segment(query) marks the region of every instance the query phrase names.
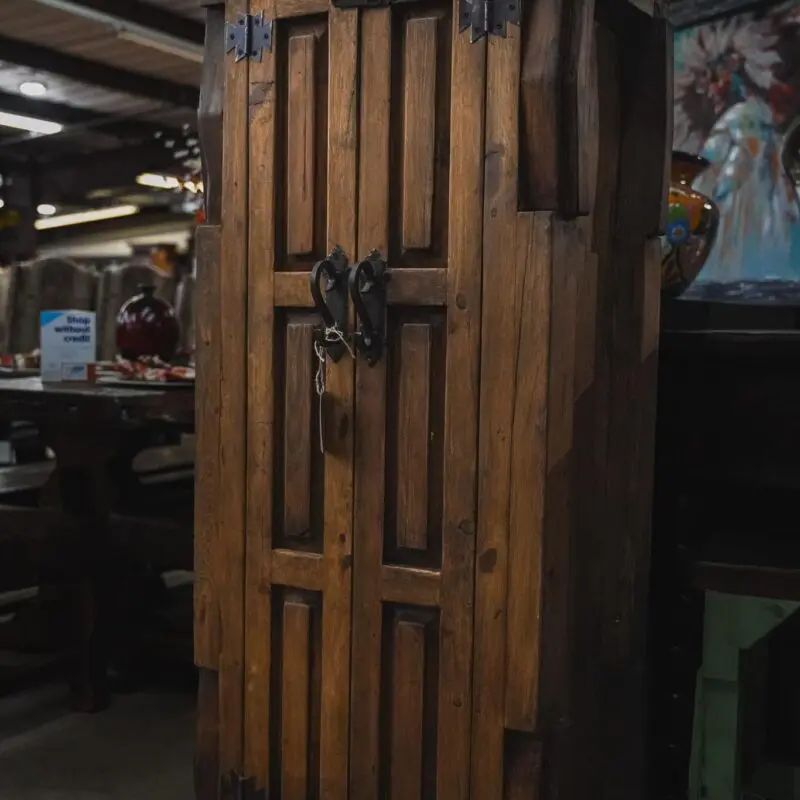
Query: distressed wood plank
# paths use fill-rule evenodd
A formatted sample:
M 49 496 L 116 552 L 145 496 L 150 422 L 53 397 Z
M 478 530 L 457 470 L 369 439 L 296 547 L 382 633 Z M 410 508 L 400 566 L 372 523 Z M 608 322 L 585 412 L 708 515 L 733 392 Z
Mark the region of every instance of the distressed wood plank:
M 324 587 L 325 576 L 324 571 L 325 564 L 322 556 L 318 554 L 282 549 L 274 549 L 271 554 L 271 578 L 273 584 L 313 591 L 322 591 Z
M 505 726 L 516 730 L 535 731 L 537 722 L 540 658 L 543 524 L 544 526 L 548 406 L 551 272 L 553 253 L 553 224 L 550 212 L 520 215 L 517 224 L 517 259 L 520 275 L 518 285 L 519 344 L 514 378 L 513 423 L 511 434 L 509 554 L 505 707 Z
M 434 182 L 436 73 L 436 52 L 437 18 L 415 18 L 406 21 L 404 44 L 404 127 L 403 160 L 402 241 L 404 249 L 425 249 L 431 247 Z
M 291 256 L 309 253 L 313 247 L 314 228 L 315 142 L 315 77 L 314 68 L 316 39 L 313 34 L 291 36 L 288 43 L 288 77 L 289 81 L 287 119 L 287 251 Z
M 309 537 L 311 524 L 311 461 L 312 457 L 311 424 L 313 389 L 310 361 L 313 350 L 313 325 L 309 322 L 297 323 L 291 321 L 287 327 L 284 362 L 286 366 L 286 419 L 284 435 L 284 499 L 283 503 L 284 525 L 284 534 L 288 539 Z
M 447 268 L 408 268 L 396 269 L 388 268 L 390 278 L 387 287 L 387 304 L 392 305 L 411 305 L 416 304 L 435 307 L 447 305 Z M 275 304 L 282 307 L 297 308 L 313 308 L 313 302 L 310 291 L 307 273 L 297 272 L 277 272 L 274 277 L 275 289 Z M 363 239 L 368 242 L 375 242 L 381 239 L 374 234 L 369 234 L 367 229 L 363 227 L 364 233 Z
M 519 165 L 523 179 L 523 207 L 527 210 L 555 210 L 559 208 L 560 143 L 561 75 L 560 70 L 564 40 L 561 35 L 563 4 L 570 0 L 541 0 L 532 5 L 525 17 L 524 28 L 521 81 L 519 88 L 521 111 L 521 148 Z
M 398 452 L 397 542 L 399 547 L 423 550 L 427 548 L 428 502 L 428 463 L 431 339 L 430 325 L 426 324 L 404 324 L 400 331 L 400 376 L 397 430 Z
M 379 768 L 381 733 L 379 726 L 381 691 L 381 566 L 383 555 L 383 531 L 385 507 L 386 358 L 369 368 L 359 361 L 356 377 L 356 404 L 359 412 L 356 419 L 355 508 L 354 535 L 358 543 L 354 555 L 354 593 L 352 642 L 354 691 L 351 708 L 351 796 L 379 797 Z M 374 248 L 388 252 L 390 133 L 391 58 L 392 15 L 390 9 L 375 9 L 362 12 L 361 103 L 359 111 L 362 130 L 369 129 L 369 135 L 362 139 L 359 163 L 359 252 L 364 253 Z
M 280 28 L 275 26 L 272 52 L 263 52 L 261 62 L 250 61 L 249 148 L 250 185 L 250 214 L 255 223 L 250 226 L 248 250 L 249 263 L 247 301 L 248 331 L 246 353 L 256 355 L 247 358 L 247 515 L 246 519 L 245 602 L 247 624 L 246 651 L 247 679 L 244 687 L 245 773 L 255 780 L 257 788 L 265 789 L 269 784 L 270 756 L 269 738 L 263 732 L 270 730 L 271 614 L 271 592 L 263 590 L 270 585 L 272 536 L 275 394 L 275 315 L 273 293 L 273 275 L 275 268 L 275 106 L 276 50 L 279 46 Z M 237 318 L 226 318 L 226 326 Z
M 247 332 L 249 211 L 248 206 L 247 144 L 249 63 L 226 59 L 225 73 L 223 145 L 224 149 L 221 209 L 221 272 L 226 278 L 220 281 L 220 318 L 226 321 L 219 340 L 220 368 L 219 476 L 225 491 L 218 494 L 218 556 L 220 567 L 220 602 L 221 648 L 219 663 L 220 770 L 222 774 L 242 767 L 244 623 L 243 618 L 245 498 L 247 448 L 246 444 Z M 247 11 L 250 3 L 228 0 L 226 4 L 226 20 L 235 22 L 237 12 Z
M 311 629 L 311 611 L 308 605 L 296 602 L 286 602 L 283 609 L 283 632 L 281 718 L 282 731 L 281 778 L 282 800 L 306 800 L 309 793 L 309 776 L 308 772 L 309 756 L 310 673 L 311 655 L 310 637 Z
M 480 390 L 477 556 L 475 599 L 475 619 L 473 752 L 481 752 L 481 758 L 472 760 L 472 798 L 497 796 L 503 785 L 503 768 L 506 635 L 506 601 L 509 533 L 510 445 L 513 423 L 513 401 L 512 382 L 516 367 L 520 294 L 517 288 L 516 242 L 520 58 L 520 30 L 509 25 L 507 39 L 494 38 L 488 52 L 486 98 L 485 185 L 484 200 L 483 285 Z
M 401 603 L 427 607 L 437 607 L 441 601 L 442 576 L 441 571 L 384 565 L 380 570 L 381 584 L 380 597 L 383 602 Z
M 322 649 L 323 655 L 320 724 L 320 793 L 331 800 L 347 800 L 348 794 L 349 709 L 353 507 L 353 361 L 345 357 L 337 365 L 328 361 L 326 368 L 327 391 L 335 400 L 326 419 L 326 442 L 324 491 L 325 495 L 323 547 L 326 576 L 322 617 Z M 330 8 L 329 13 L 329 90 L 328 94 L 329 146 L 327 197 L 328 221 L 327 240 L 328 250 L 338 243 L 351 257 L 356 252 L 357 144 L 357 74 L 359 31 L 358 11 Z
M 576 221 L 555 220 L 554 225 L 554 245 L 551 290 L 550 373 L 549 381 L 547 459 L 549 469 L 567 455 L 572 447 L 573 435 L 575 384 L 575 362 L 576 354 L 575 337 L 577 325 L 577 277 L 585 259 L 586 249 L 583 227 Z
M 219 586 L 215 577 L 221 565 L 217 561 L 218 542 L 216 505 L 219 492 L 220 356 L 218 344 L 220 336 L 219 302 L 220 292 L 220 226 L 199 226 L 196 237 L 197 265 L 197 324 L 196 365 L 197 371 L 196 394 L 196 456 L 194 546 L 194 645 L 196 666 L 217 670 L 220 646 L 219 633 Z
M 392 800 L 421 800 L 423 755 L 423 697 L 425 658 L 425 625 L 408 620 L 398 620 L 394 632 L 394 664 L 392 680 L 393 706 L 391 740 L 392 744 L 390 785 Z

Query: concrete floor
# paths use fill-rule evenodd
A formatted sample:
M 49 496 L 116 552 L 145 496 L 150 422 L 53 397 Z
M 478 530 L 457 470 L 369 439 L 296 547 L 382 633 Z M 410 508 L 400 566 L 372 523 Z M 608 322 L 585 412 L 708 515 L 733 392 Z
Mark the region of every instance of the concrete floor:
M 48 687 L 37 691 L 0 699 L 0 800 L 192 800 L 192 765 L 194 738 L 195 700 L 191 693 L 149 692 L 115 697 L 113 707 L 97 715 L 75 715 L 67 711 L 67 699 L 63 687 Z

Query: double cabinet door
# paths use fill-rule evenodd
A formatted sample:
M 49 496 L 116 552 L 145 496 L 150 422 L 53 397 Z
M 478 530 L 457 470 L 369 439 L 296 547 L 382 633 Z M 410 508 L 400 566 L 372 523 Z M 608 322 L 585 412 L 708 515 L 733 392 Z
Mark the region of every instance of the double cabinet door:
M 246 261 L 247 354 L 243 573 L 242 760 L 245 773 L 272 798 L 462 798 L 468 794 L 470 753 L 477 426 L 481 291 L 482 119 L 485 49 L 454 29 L 452 2 L 434 0 L 366 10 L 333 8 L 317 0 L 278 0 L 274 5 L 271 51 L 227 70 L 226 113 L 239 101 L 247 105 L 246 123 L 228 139 L 246 141 L 248 227 Z M 227 186 L 233 208 L 237 185 Z M 238 124 L 226 117 L 226 132 Z

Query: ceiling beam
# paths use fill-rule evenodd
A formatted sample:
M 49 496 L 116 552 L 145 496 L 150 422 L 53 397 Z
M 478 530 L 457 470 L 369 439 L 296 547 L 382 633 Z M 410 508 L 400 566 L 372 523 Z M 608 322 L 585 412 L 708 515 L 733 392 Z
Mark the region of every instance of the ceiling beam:
M 34 70 L 46 72 L 86 84 L 180 107 L 197 108 L 199 100 L 199 90 L 195 87 L 117 68 L 107 64 L 64 53 L 47 47 L 0 35 L 0 57 L 3 61 Z
M 118 30 L 121 28 L 138 29 L 142 32 L 152 33 L 196 45 L 202 45 L 204 41 L 204 23 L 187 18 L 141 0 L 34 0 L 41 4 L 108 25 Z
M 118 232 L 129 238 L 134 231 L 141 231 L 145 229 L 172 224 L 179 226 L 192 227 L 194 220 L 193 215 L 172 211 L 167 206 L 144 207 L 136 214 L 132 216 L 39 231 L 37 235 L 37 244 L 50 246 L 60 243 L 65 243 L 71 240 L 84 240 L 90 237 L 97 237 L 98 242 L 111 234 L 113 239 L 120 238 Z
M 165 126 L 143 120 L 115 118 L 89 110 L 51 101 L 31 98 L 11 93 L 0 91 L 0 110 L 21 115 L 57 122 L 65 126 L 85 126 L 95 131 L 113 136 L 124 141 L 139 141 L 149 139 L 161 132 L 168 132 Z M 24 143 L 35 142 L 45 144 L 49 137 L 43 136 L 28 140 Z
M 174 158 L 166 149 L 154 143 L 132 147 L 127 147 L 75 158 L 63 159 L 36 167 L 39 200 L 57 205 L 71 203 L 99 190 L 136 187 L 136 177 L 143 172 L 155 172 L 168 171 L 175 163 Z

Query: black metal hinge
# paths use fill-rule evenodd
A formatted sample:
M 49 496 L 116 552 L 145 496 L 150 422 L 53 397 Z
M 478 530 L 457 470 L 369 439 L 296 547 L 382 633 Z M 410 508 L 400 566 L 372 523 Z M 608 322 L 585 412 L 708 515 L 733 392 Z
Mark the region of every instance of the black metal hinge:
M 226 53 L 234 52 L 236 62 L 246 59 L 261 61 L 262 51 L 272 52 L 273 21 L 264 19 L 262 11 L 257 14 L 237 14 L 236 23 L 227 22 L 225 28 Z
M 462 32 L 470 28 L 470 39 L 473 43 L 488 35 L 493 35 L 505 38 L 507 31 L 507 23 L 520 25 L 521 17 L 521 0 L 459 0 L 459 30 Z

